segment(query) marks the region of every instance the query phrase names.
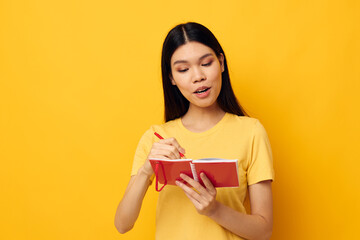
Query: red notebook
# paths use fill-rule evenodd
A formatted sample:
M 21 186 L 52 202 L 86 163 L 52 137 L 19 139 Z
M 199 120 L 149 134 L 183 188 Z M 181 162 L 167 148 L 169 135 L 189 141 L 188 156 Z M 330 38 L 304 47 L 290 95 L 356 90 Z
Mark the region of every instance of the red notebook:
M 173 160 L 155 159 L 149 159 L 149 160 L 155 173 L 156 180 L 156 184 L 155 186 L 157 191 L 161 191 L 165 185 L 176 185 L 175 182 L 177 180 L 184 182 L 180 177 L 180 173 L 183 173 L 191 177 L 195 180 L 199 182 L 203 185 L 200 175 L 203 171 L 215 187 L 239 187 L 238 172 L 238 165 L 237 160 L 224 159 L 214 158 L 207 158 L 194 160 L 190 159 L 179 159 Z M 158 187 L 158 183 L 164 184 L 163 185 L 160 190 Z

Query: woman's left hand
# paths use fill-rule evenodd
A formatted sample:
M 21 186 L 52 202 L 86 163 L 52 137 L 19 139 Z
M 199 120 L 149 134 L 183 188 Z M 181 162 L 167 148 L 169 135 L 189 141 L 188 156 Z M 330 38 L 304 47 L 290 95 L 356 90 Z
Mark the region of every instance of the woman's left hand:
M 203 215 L 210 216 L 216 212 L 218 206 L 218 202 L 216 200 L 216 196 L 217 192 L 215 188 L 211 182 L 204 173 L 201 173 L 200 176 L 205 186 L 204 188 L 201 184 L 190 177 L 184 174 L 180 174 L 180 177 L 188 184 L 194 188 L 194 189 L 179 181 L 176 181 L 177 186 L 183 189 L 183 190 L 187 196 L 192 202 L 199 213 Z

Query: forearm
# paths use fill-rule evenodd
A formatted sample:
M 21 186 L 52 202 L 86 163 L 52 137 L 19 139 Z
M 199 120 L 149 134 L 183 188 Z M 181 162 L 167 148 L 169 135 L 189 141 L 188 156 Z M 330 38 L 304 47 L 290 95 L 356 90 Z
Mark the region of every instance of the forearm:
M 124 233 L 131 230 L 137 219 L 140 211 L 143 199 L 145 195 L 150 184 L 150 175 L 145 171 L 143 167 L 138 170 L 138 172 L 131 180 L 127 188 L 123 198 L 119 204 L 116 212 L 115 219 L 115 225 L 117 229 L 120 233 Z
M 250 215 L 239 212 L 221 203 L 217 202 L 217 206 L 215 211 L 209 216 L 211 218 L 220 225 L 237 235 L 247 239 L 270 239 L 272 231 L 272 221 L 266 219 L 260 215 Z

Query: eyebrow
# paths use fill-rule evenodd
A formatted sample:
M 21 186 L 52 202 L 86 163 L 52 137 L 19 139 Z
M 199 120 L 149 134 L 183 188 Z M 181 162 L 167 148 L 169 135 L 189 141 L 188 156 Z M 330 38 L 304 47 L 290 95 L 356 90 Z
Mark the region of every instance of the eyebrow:
M 186 63 L 189 61 L 183 60 L 178 60 L 174 62 L 173 65 L 180 63 Z M 199 60 L 201 60 L 209 56 L 213 56 L 212 55 L 211 53 L 208 53 L 204 55 L 199 58 Z

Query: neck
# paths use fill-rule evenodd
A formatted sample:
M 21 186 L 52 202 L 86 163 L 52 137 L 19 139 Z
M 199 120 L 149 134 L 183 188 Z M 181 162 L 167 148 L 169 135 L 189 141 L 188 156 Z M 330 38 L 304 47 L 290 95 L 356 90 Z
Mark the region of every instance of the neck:
M 217 104 L 214 104 L 213 106 L 205 108 L 197 107 L 190 104 L 189 108 L 186 114 L 181 119 L 184 126 L 189 130 L 195 132 L 202 132 L 207 130 L 213 127 L 214 126 L 224 117 L 225 113 Z

